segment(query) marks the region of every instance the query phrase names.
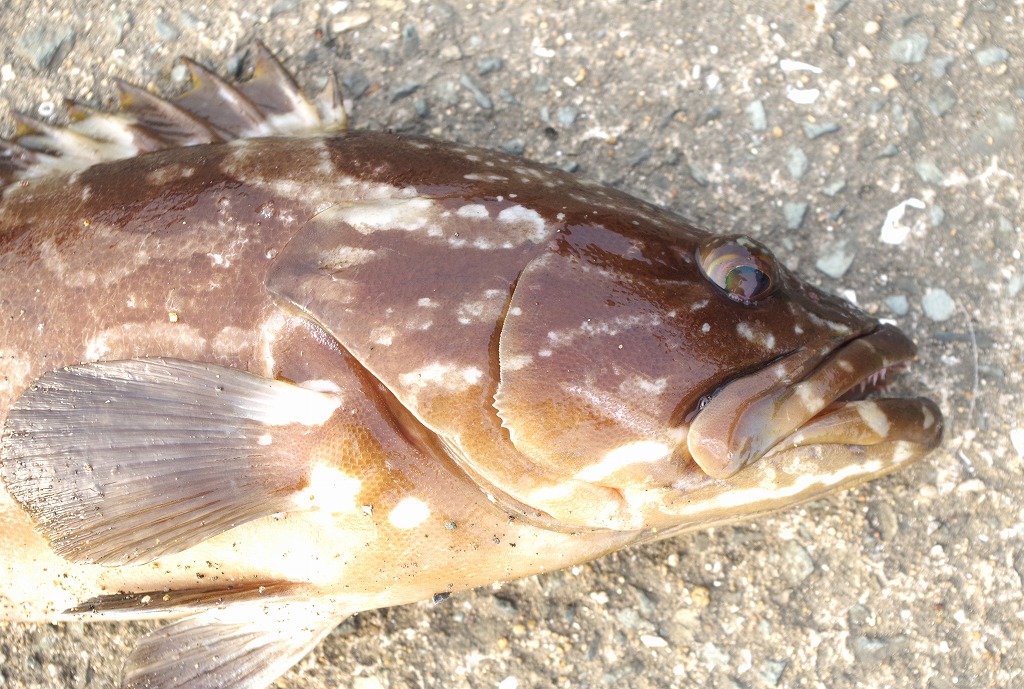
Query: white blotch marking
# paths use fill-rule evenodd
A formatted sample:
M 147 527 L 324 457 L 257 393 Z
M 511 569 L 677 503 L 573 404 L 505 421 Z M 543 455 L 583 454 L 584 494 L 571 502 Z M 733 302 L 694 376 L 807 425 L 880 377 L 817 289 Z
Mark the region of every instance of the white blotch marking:
M 265 398 L 247 401 L 247 410 L 252 418 L 270 426 L 280 426 L 292 424 L 301 424 L 309 426 L 319 426 L 326 422 L 340 406 L 342 401 L 340 396 L 318 392 L 278 381 L 267 381 L 268 394 Z
M 854 371 L 854 368 L 852 364 L 845 360 L 841 359 L 837 361 L 837 366 L 843 371 L 849 373 Z
M 365 264 L 374 258 L 377 254 L 374 250 L 357 247 L 342 246 L 320 253 L 320 262 L 322 267 L 335 271 L 339 271 L 353 266 Z
M 677 514 L 681 516 L 690 516 L 709 511 L 732 510 L 739 508 L 748 508 L 755 505 L 772 505 L 789 504 L 793 498 L 818 487 L 828 487 L 837 485 L 859 476 L 868 476 L 879 473 L 888 467 L 895 466 L 905 461 L 908 450 L 904 448 L 896 448 L 893 461 L 887 462 L 879 460 L 851 464 L 831 473 L 818 473 L 808 472 L 797 475 L 774 476 L 771 480 L 762 482 L 761 486 L 742 489 L 731 487 L 715 497 L 705 497 L 700 500 L 682 504 Z M 779 478 L 789 478 L 793 481 L 787 485 L 778 485 Z
M 273 436 L 270 434 L 262 434 L 257 440 L 258 445 L 263 446 L 268 446 L 272 444 L 273 440 Z
M 515 355 L 502 360 L 501 365 L 502 370 L 507 371 L 513 371 L 520 370 L 532 364 L 534 358 L 530 355 Z
M 456 210 L 456 215 L 465 218 L 484 219 L 490 217 L 486 206 L 479 204 L 467 204 L 460 207 Z
M 335 216 L 350 225 L 361 234 L 369 234 L 383 230 L 393 230 L 416 231 L 421 229 L 427 224 L 429 216 L 437 210 L 434 200 L 423 198 L 410 198 L 408 199 L 382 199 L 371 203 L 355 204 L 348 206 L 335 206 L 330 210 Z
M 793 332 L 797 335 L 802 335 L 804 332 L 803 328 L 799 325 L 794 325 Z
M 711 327 L 709 323 L 706 323 L 702 324 L 701 330 L 704 334 L 710 332 Z
M 436 308 L 440 305 L 436 301 L 428 297 L 423 297 L 418 299 L 417 306 L 424 308 Z
M 576 474 L 575 478 L 583 481 L 594 482 L 607 478 L 620 470 L 632 465 L 656 462 L 670 455 L 670 448 L 663 443 L 652 441 L 635 441 L 624 445 L 607 452 L 599 462 L 583 469 Z
M 372 329 L 370 333 L 370 337 L 371 341 L 378 345 L 389 346 L 393 344 L 394 340 L 398 333 L 396 329 L 390 326 L 379 326 Z
M 451 364 L 443 364 L 439 362 L 435 362 L 419 369 L 399 375 L 399 383 L 410 390 L 420 390 L 430 387 L 439 387 L 453 391 L 463 390 L 478 383 L 482 379 L 483 372 L 475 367 L 460 368 Z
M 879 438 L 887 438 L 890 428 L 890 424 L 886 415 L 882 410 L 875 402 L 867 401 L 856 402 L 856 407 L 858 414 L 870 430 L 875 433 Z
M 543 219 L 538 212 L 520 205 L 515 205 L 503 209 L 497 216 L 497 221 L 520 226 L 527 231 L 527 239 L 535 243 L 539 243 L 548 239 L 549 235 Z
M 756 333 L 749 323 L 743 322 L 739 322 L 736 327 L 737 332 L 743 339 L 767 349 L 774 349 L 775 341 L 774 334 L 762 331 Z
M 702 300 L 691 305 L 689 310 L 692 312 L 697 311 L 704 308 L 709 304 L 709 300 Z
M 494 173 L 470 173 L 465 175 L 464 174 L 464 179 L 471 181 L 494 182 L 506 182 L 509 180 L 506 176 Z
M 324 379 L 312 379 L 300 383 L 300 387 L 316 392 L 340 395 L 342 392 L 341 388 L 333 381 Z
M 400 529 L 409 529 L 417 527 L 428 519 L 431 513 L 427 504 L 418 498 L 410 497 L 402 500 L 391 512 L 389 516 L 389 521 L 396 527 Z
M 310 470 L 309 485 L 297 495 L 296 500 L 301 508 L 312 508 L 334 514 L 358 512 L 356 498 L 361 488 L 362 483 L 359 479 L 349 476 L 337 468 L 317 463 Z
M 807 383 L 800 383 L 795 386 L 795 390 L 805 408 L 809 413 L 814 414 L 824 408 L 825 402 L 816 387 Z

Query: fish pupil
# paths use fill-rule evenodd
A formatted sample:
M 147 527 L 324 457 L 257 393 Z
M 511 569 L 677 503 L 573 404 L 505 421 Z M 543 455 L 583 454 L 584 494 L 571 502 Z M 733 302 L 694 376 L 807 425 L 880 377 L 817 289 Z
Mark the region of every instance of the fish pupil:
M 726 277 L 724 287 L 729 294 L 740 298 L 746 301 L 753 299 L 769 287 L 771 283 L 770 277 L 753 265 L 735 266 Z

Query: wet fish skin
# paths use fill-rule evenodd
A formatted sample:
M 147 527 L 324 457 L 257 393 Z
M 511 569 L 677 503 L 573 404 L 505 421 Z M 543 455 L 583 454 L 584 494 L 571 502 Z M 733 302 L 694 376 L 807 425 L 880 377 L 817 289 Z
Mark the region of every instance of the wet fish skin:
M 0 164 L 0 313 L 6 326 L 0 341 L 0 478 L 0 618 L 24 620 L 184 617 L 143 639 L 126 666 L 126 686 L 266 686 L 349 614 L 568 566 L 625 546 L 782 507 L 892 471 L 925 455 L 941 438 L 941 413 L 926 399 L 838 402 L 845 392 L 915 356 L 906 336 L 791 275 L 760 244 L 740 237 L 717 238 L 648 203 L 511 156 L 413 136 L 347 131 L 335 91 L 307 101 L 277 62 L 260 47 L 253 79 L 235 88 L 194 64 L 195 89 L 168 102 L 124 84 L 121 113 L 91 116 L 61 131 L 26 119 Z

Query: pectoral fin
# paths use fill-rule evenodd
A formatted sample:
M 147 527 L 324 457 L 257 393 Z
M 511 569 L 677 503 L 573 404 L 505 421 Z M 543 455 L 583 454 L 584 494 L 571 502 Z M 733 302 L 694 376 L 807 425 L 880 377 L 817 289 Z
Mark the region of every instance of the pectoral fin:
M 74 561 L 114 565 L 146 562 L 164 554 L 178 552 L 251 519 L 294 509 L 294 497 L 307 483 L 308 467 L 302 448 L 309 434 L 316 432 L 341 404 L 341 398 L 216 365 L 168 359 L 139 359 L 85 364 L 46 373 L 15 402 L 3 427 L 0 474 L 10 493 L 23 505 L 56 552 Z
M 273 602 L 264 604 L 254 603 L 230 605 L 183 618 L 144 637 L 129 657 L 124 670 L 123 689 L 263 689 L 303 657 L 326 636 L 345 617 L 311 603 Z

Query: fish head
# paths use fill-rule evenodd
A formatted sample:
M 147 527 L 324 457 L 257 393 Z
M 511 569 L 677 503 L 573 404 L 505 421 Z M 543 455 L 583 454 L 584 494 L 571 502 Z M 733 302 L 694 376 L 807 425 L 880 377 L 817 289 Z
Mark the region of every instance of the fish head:
M 897 329 L 879 322 L 847 301 L 799 279 L 758 242 L 743 235 L 709 235 L 682 223 L 668 228 L 645 227 L 641 222 L 568 224 L 548 253 L 534 260 L 520 275 L 499 337 L 500 381 L 494 403 L 514 445 L 548 469 L 621 491 L 639 523 L 700 524 L 750 515 L 785 506 L 888 473 L 927 454 L 941 439 L 942 415 L 930 400 L 918 398 L 867 398 L 916 357 L 914 343 Z

